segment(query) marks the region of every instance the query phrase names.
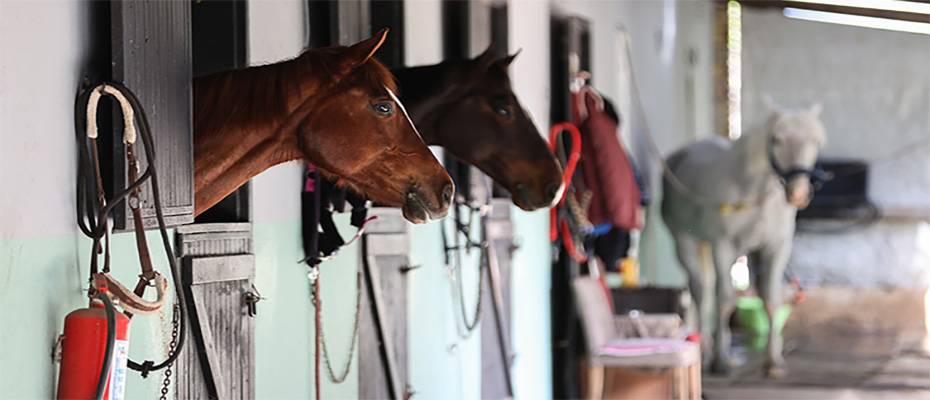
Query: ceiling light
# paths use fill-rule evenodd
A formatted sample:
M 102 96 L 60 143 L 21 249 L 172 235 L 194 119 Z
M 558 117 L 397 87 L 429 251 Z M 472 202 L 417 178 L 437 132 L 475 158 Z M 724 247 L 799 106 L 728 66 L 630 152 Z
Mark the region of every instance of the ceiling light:
M 789 2 L 829 5 L 848 7 L 872 9 L 890 11 L 923 14 L 930 15 L 930 3 L 924 3 L 912 1 L 892 0 L 785 0 Z
M 870 28 L 905 32 L 930 35 L 930 23 L 924 23 L 883 18 L 871 17 L 839 13 L 808 10 L 788 7 L 783 10 L 784 16 L 790 18 L 811 21 L 839 24 Z

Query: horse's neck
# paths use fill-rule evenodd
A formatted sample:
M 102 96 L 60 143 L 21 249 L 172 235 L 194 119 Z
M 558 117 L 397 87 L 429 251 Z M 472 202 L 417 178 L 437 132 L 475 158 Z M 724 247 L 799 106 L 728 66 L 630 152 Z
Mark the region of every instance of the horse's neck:
M 456 64 L 443 63 L 433 65 L 396 69 L 394 71 L 398 84 L 401 89 L 404 105 L 410 111 L 410 116 L 427 145 L 436 145 L 440 143 L 440 131 L 437 125 L 440 117 L 439 112 L 442 106 L 456 101 L 457 93 L 461 92 L 456 79 L 448 79 L 449 74 L 457 68 Z
M 195 83 L 195 130 L 194 145 L 195 167 L 195 215 L 207 209 L 263 171 L 278 164 L 301 158 L 296 131 L 299 121 L 305 119 L 308 115 L 295 115 L 298 107 L 302 110 L 309 108 L 302 105 L 315 87 L 309 83 L 284 85 L 293 60 L 283 63 L 223 73 L 199 79 Z
M 738 175 L 738 181 L 751 190 L 757 187 L 764 186 L 768 180 L 772 178 L 772 173 L 768 157 L 768 133 L 760 131 L 747 134 L 734 142 L 731 149 L 732 161 L 735 167 L 732 172 Z

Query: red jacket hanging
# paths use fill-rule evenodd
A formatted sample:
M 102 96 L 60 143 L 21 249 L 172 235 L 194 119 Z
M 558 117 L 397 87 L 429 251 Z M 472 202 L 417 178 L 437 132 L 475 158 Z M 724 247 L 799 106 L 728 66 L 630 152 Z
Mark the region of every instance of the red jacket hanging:
M 581 90 L 572 94 L 572 116 L 582 135 L 582 156 L 580 165 L 584 184 L 592 196 L 588 209 L 588 217 L 592 224 L 609 224 L 628 231 L 639 227 L 640 189 L 636 181 L 631 161 L 624 150 L 617 135 L 618 129 L 617 123 L 604 111 L 603 101 L 593 88 L 584 85 Z

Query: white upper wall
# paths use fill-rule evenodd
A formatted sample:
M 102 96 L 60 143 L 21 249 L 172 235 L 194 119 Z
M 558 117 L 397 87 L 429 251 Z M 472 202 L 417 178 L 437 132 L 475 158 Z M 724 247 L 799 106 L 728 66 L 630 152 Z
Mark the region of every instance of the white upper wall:
M 75 187 L 76 147 L 73 112 L 75 95 L 89 50 L 90 34 L 88 4 L 83 2 L 1 2 L 0 7 L 0 117 L 0 198 L 0 239 L 45 235 L 75 234 Z
M 404 29 L 406 34 L 405 53 L 405 65 L 414 66 L 434 64 L 442 61 L 441 2 L 436 0 L 405 0 L 404 5 Z

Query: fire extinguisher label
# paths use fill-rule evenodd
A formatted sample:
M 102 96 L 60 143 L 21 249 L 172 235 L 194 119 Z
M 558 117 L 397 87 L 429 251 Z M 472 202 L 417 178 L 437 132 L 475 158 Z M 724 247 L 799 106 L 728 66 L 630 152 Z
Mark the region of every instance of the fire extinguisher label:
M 124 394 L 126 382 L 129 345 L 129 340 L 116 340 L 114 345 L 113 364 L 113 369 L 110 376 L 109 389 L 109 400 L 125 400 Z

